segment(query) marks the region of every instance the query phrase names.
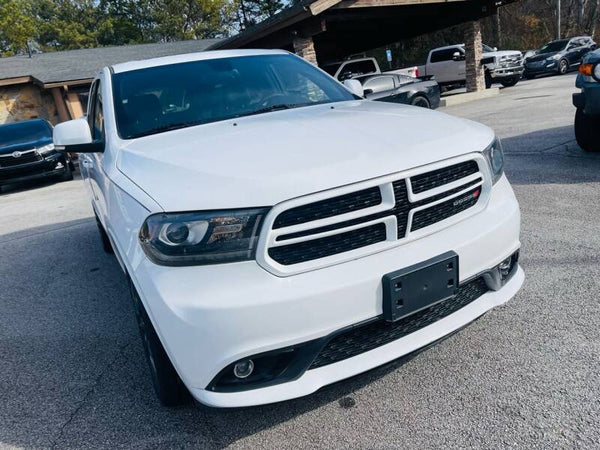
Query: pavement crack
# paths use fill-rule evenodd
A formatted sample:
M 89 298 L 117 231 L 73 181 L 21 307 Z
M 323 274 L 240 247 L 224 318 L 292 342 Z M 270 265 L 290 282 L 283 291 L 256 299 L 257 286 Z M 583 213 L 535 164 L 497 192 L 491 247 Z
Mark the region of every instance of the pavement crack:
M 90 387 L 84 395 L 82 399 L 71 413 L 68 418 L 59 428 L 56 437 L 52 440 L 49 449 L 56 449 L 59 442 L 63 436 L 64 431 L 72 422 L 86 404 L 91 396 L 96 390 L 105 375 L 110 372 L 110 371 L 118 361 L 120 359 L 125 356 L 124 352 L 127 347 L 131 345 L 131 342 L 120 346 L 118 352 L 114 357 L 105 367 L 95 379 Z

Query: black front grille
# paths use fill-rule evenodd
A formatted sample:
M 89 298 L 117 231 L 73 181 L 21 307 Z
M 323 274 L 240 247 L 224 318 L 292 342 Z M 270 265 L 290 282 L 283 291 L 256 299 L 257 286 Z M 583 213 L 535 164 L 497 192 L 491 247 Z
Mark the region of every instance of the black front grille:
M 19 157 L 8 156 L 4 156 L 0 157 L 0 168 L 11 167 L 42 161 L 42 157 L 37 153 L 33 152 L 23 154 Z
M 457 187 L 427 198 L 411 203 L 408 198 L 407 178 L 392 182 L 395 204 L 392 209 L 316 228 L 307 228 L 293 233 L 283 234 L 276 238 L 277 242 L 329 232 L 395 216 L 397 220 L 397 235 L 390 238 L 401 239 L 407 237 L 409 212 L 413 210 L 441 200 L 471 187 L 475 188 L 459 197 L 419 211 L 414 214 L 411 231 L 415 231 L 441 221 L 472 207 L 477 203 L 481 189 L 482 178 L 478 177 Z M 377 232 L 373 231 L 375 226 L 363 228 L 353 231 L 294 244 L 269 248 L 269 254 L 272 259 L 282 265 L 292 265 L 354 250 L 386 240 L 385 226 L 379 223 Z M 282 213 L 276 218 L 273 228 L 281 228 L 362 209 L 380 204 L 382 200 L 380 189 L 376 187 L 291 209 Z M 479 171 L 478 164 L 474 161 L 468 161 L 411 178 L 412 188 L 415 193 L 426 191 L 461 179 Z
M 281 264 L 286 265 L 296 264 L 321 258 L 353 250 L 375 244 L 386 240 L 386 231 L 385 224 L 382 223 L 343 233 L 280 247 L 273 247 L 269 249 L 269 254 L 271 258 Z
M 439 222 L 466 210 L 472 207 L 478 202 L 481 191 L 480 186 L 461 196 L 450 199 L 435 206 L 418 211 L 413 216 L 411 231 L 415 231 Z
M 277 217 L 273 225 L 274 229 L 296 225 L 352 212 L 379 205 L 382 201 L 381 194 L 379 187 L 374 187 L 360 191 L 293 208 L 282 213 Z
M 465 284 L 461 285 L 456 296 L 393 323 L 386 322 L 382 318 L 362 325 L 358 325 L 341 332 L 330 339 L 321 350 L 308 369 L 314 369 L 338 362 L 364 353 L 390 343 L 430 325 L 450 315 L 471 303 L 487 292 L 488 288 L 483 278 L 478 278 Z
M 479 168 L 476 161 L 471 160 L 419 175 L 412 177 L 411 180 L 412 191 L 416 194 L 430 190 L 458 180 L 478 172 Z

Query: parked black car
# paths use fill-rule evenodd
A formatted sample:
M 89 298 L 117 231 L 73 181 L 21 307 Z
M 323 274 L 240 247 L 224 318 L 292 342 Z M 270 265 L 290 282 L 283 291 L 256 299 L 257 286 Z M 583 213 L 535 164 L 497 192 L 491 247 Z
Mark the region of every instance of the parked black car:
M 0 191 L 3 185 L 28 180 L 51 177 L 65 181 L 73 179 L 73 164 L 68 156 L 55 150 L 52 135 L 52 127 L 46 120 L 35 119 L 15 123 L 0 125 Z
M 368 76 L 358 77 L 356 78 L 363 86 L 366 98 L 370 100 L 405 104 L 433 109 L 439 108 L 440 102 L 440 88 L 437 82 L 431 79 L 425 80 L 399 74 L 378 74 Z
M 583 150 L 590 152 L 600 152 L 600 50 L 597 50 L 586 57 L 579 69 L 579 74 L 576 83 L 577 88 L 581 89 L 581 92 L 573 94 L 573 103 L 577 110 L 575 118 L 575 134 L 578 143 Z
M 584 57 L 590 52 L 596 49 L 597 45 L 591 37 L 580 36 L 569 39 L 558 40 L 548 43 L 538 50 L 531 56 L 526 58 L 524 64 L 525 65 L 524 78 L 531 79 L 538 75 L 556 73 L 561 75 L 580 65 Z

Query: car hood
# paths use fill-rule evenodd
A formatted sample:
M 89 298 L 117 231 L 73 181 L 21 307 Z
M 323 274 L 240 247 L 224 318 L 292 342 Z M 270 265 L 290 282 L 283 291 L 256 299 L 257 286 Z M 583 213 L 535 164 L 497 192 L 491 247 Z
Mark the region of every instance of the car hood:
M 518 51 L 513 51 L 508 50 L 504 51 L 486 52 L 483 53 L 483 57 L 495 57 L 500 58 L 504 56 L 517 56 L 521 57 L 522 53 Z
M 547 52 L 549 53 L 538 54 L 528 57 L 526 61 L 529 62 L 536 62 L 543 61 L 561 52 Z
M 280 111 L 166 132 L 130 141 L 120 150 L 117 162 L 118 169 L 152 197 L 164 210 L 173 211 L 270 206 L 292 198 L 389 174 L 474 151 L 481 151 L 493 141 L 493 131 L 482 125 L 426 109 L 368 101 L 351 101 L 332 105 L 323 105 Z
M 8 154 L 12 153 L 16 151 L 24 151 L 45 146 L 52 143 L 53 141 L 51 137 L 47 137 L 36 140 L 27 141 L 25 142 L 13 143 L 6 145 L 0 144 L 0 154 Z

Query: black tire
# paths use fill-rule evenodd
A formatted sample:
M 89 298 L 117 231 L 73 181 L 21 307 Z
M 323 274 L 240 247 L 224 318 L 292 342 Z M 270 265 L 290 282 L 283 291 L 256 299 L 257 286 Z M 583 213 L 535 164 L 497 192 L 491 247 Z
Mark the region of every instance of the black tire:
M 152 383 L 157 396 L 163 406 L 170 407 L 180 406 L 189 404 L 191 400 L 191 396 L 175 370 L 151 322 L 138 294 L 130 280 L 130 289 L 137 321 L 144 350 L 151 374 Z
M 575 120 L 575 133 L 578 144 L 585 152 L 600 152 L 600 116 L 592 116 L 586 115 L 582 109 L 577 109 Z
M 104 252 L 108 254 L 113 254 L 114 252 L 109 238 L 100 221 L 98 217 L 97 216 L 95 217 L 97 226 L 100 236 Z
M 490 89 L 491 88 L 493 84 L 493 80 L 490 73 L 486 69 L 485 74 L 485 85 L 486 89 Z
M 425 97 L 421 95 L 417 95 L 412 99 L 410 104 L 413 106 L 421 107 L 429 109 L 431 109 L 431 106 L 429 100 Z
M 59 180 L 62 182 L 65 181 L 69 181 L 73 180 L 73 173 L 70 164 L 67 162 L 65 162 L 65 172 L 61 175 Z
M 519 76 L 505 80 L 501 81 L 501 84 L 506 88 L 510 87 L 514 87 L 520 80 Z
M 563 59 L 559 61 L 558 68 L 558 74 L 561 75 L 565 75 L 569 70 L 569 65 L 567 60 Z
M 527 80 L 531 80 L 535 79 L 535 75 L 524 75 L 524 78 Z

